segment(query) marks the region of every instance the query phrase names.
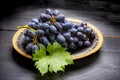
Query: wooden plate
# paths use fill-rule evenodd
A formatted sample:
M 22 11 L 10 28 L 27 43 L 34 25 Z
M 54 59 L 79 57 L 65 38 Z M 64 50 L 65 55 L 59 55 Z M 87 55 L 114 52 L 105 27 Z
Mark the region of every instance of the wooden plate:
M 102 46 L 103 42 L 103 36 L 101 32 L 100 32 L 98 28 L 89 23 L 87 23 L 88 27 L 92 28 L 96 33 L 96 37 L 93 42 L 91 46 L 87 48 L 77 51 L 71 54 L 71 55 L 74 61 L 75 60 L 80 59 L 88 56 L 94 53 L 99 50 Z M 31 59 L 32 59 L 32 56 L 26 53 L 23 48 L 21 44 L 22 42 L 23 33 L 25 29 L 26 28 L 22 28 L 20 29 L 14 34 L 12 42 L 13 46 L 17 52 L 23 56 L 28 58 Z M 80 23 L 83 21 L 79 20 L 70 18 L 67 18 L 68 21 L 75 23 Z

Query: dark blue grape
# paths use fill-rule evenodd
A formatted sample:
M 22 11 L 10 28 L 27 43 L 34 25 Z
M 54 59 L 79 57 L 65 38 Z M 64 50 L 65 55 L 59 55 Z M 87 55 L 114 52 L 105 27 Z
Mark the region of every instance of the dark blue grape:
M 53 13 L 54 16 L 56 16 L 60 14 L 60 11 L 58 10 L 54 10 Z
M 69 30 L 72 36 L 76 35 L 77 31 L 77 29 L 73 28 L 72 28 Z
M 81 32 L 77 32 L 76 36 L 80 39 L 82 38 L 83 34 Z
M 52 15 L 53 13 L 54 12 L 50 9 L 47 9 L 46 12 L 46 14 Z
M 77 46 L 79 47 L 83 47 L 83 41 L 78 41 Z
M 44 36 L 45 33 L 44 30 L 38 30 L 37 34 L 39 35 L 37 36 L 41 36 L 39 37 Z
M 74 28 L 78 29 L 76 28 L 80 27 L 80 24 L 76 24 L 75 23 Z
M 71 35 L 68 31 L 67 33 L 64 33 L 63 36 L 67 39 L 68 39 L 72 36 Z
M 51 19 L 51 16 L 47 14 L 43 13 L 41 13 L 40 16 L 40 20 L 42 20 L 42 22 L 45 22 Z
M 90 28 L 86 28 L 85 31 L 86 34 L 89 35 L 92 33 L 92 29 Z
M 85 24 L 87 27 L 87 23 L 85 22 L 82 22 L 80 25 L 82 28 Z
M 40 47 L 41 46 L 45 46 L 41 43 L 38 43 L 37 45 L 39 49 Z
M 77 37 L 73 37 L 73 41 L 74 43 L 78 43 L 79 39 Z
M 82 38 L 81 39 L 85 41 L 86 40 L 88 40 L 87 36 L 85 35 L 87 34 L 83 34 Z
M 73 37 L 69 37 L 71 38 L 67 39 L 67 42 L 70 43 L 74 41 L 74 38 Z
M 91 42 L 87 40 L 85 42 L 84 40 L 84 45 L 85 47 L 89 47 L 91 44 Z
M 69 47 L 69 49 L 75 50 L 77 47 L 73 41 L 72 43 L 70 43 L 68 47 Z
M 64 47 L 68 47 L 68 43 L 67 42 L 63 42 L 61 45 Z
M 66 15 L 60 14 L 56 16 L 56 20 L 59 22 L 64 22 L 65 16 Z
M 31 54 L 33 44 L 32 43 L 28 43 L 26 46 L 25 51 L 26 53 Z
M 64 43 L 66 40 L 64 36 L 60 34 L 58 36 L 57 34 L 57 39 L 56 40 L 60 43 Z
M 84 30 L 84 28 L 83 27 L 79 27 L 77 28 L 78 32 L 83 32 Z
M 46 46 L 50 43 L 46 37 L 42 37 L 42 43 Z
M 92 32 L 90 36 L 90 40 L 94 39 L 96 34 L 96 33 L 92 31 Z
M 55 42 L 56 38 L 55 40 L 55 35 L 51 35 L 49 36 L 49 40 L 51 43 Z
M 41 29 L 46 30 L 50 28 L 50 26 L 46 23 L 41 23 L 41 27 L 40 25 Z
M 36 45 L 32 45 L 32 46 L 31 50 L 33 55 L 35 52 L 35 50 L 38 50 L 40 48 Z
M 62 24 L 64 29 L 67 30 L 71 29 L 74 25 L 73 23 L 69 22 Z
M 28 29 L 27 29 L 26 30 L 24 34 L 26 36 L 28 36 L 32 38 L 37 34 L 33 31 Z
M 34 29 L 38 28 L 37 27 L 36 23 L 34 22 L 30 22 L 29 21 L 28 26 Z
M 54 34 L 58 33 L 57 32 L 57 28 L 55 26 L 51 25 L 50 28 L 50 32 Z
M 24 36 L 22 43 L 24 45 L 25 45 L 32 42 L 32 38 L 31 38 L 28 36 Z
M 39 23 L 39 20 L 36 18 L 32 18 L 32 21 L 30 22 L 33 22 L 37 24 Z
M 54 25 L 57 29 L 59 31 L 61 31 L 62 30 L 62 26 L 59 22 L 55 22 Z

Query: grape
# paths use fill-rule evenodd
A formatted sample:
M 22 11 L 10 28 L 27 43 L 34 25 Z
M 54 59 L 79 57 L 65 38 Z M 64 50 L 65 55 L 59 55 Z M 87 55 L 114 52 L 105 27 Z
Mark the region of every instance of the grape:
M 71 29 L 74 25 L 73 23 L 69 22 L 65 23 L 64 22 L 63 27 L 66 31 L 67 30 Z
M 34 29 L 38 28 L 37 27 L 36 23 L 34 22 L 30 22 L 29 21 L 28 26 Z
M 82 38 L 83 34 L 81 32 L 77 32 L 76 36 L 80 39 Z
M 80 27 L 80 24 L 76 24 L 75 23 L 74 28 L 78 29 L 76 28 Z
M 53 13 L 51 9 L 47 9 L 46 12 L 46 14 L 52 15 Z
M 82 40 L 87 40 L 88 39 L 85 33 L 84 35 L 83 33 Z
M 62 14 L 60 14 L 56 16 L 56 20 L 59 22 L 64 22 L 65 16 Z
M 70 43 L 74 41 L 74 39 L 75 38 L 71 37 L 67 39 L 67 42 Z
M 57 29 L 59 31 L 63 30 L 62 29 L 62 27 L 60 23 L 59 22 L 55 22 L 54 25 Z
M 50 26 L 46 23 L 42 23 L 41 25 L 41 29 L 46 30 L 50 28 Z
M 33 22 L 37 24 L 39 23 L 39 20 L 36 18 L 32 18 L 32 21 L 30 22 Z
M 68 43 L 67 42 L 63 42 L 62 45 L 63 47 L 67 47 L 68 45 Z
M 33 44 L 32 43 L 28 43 L 26 46 L 25 51 L 26 52 L 30 54 L 32 50 L 31 51 Z
M 83 45 L 83 41 L 78 41 L 77 45 L 78 47 L 82 47 Z
M 37 25 L 37 29 L 41 29 L 41 24 L 43 23 L 39 22 Z
M 56 16 L 60 14 L 60 11 L 58 10 L 54 10 L 53 15 Z
M 49 40 L 51 43 L 55 42 L 55 35 L 51 35 L 50 37 L 49 35 Z
M 91 42 L 87 40 L 85 42 L 84 40 L 84 45 L 85 47 L 89 47 L 91 44 Z
M 95 32 L 92 31 L 92 32 L 89 38 L 91 39 L 89 40 L 91 40 L 95 38 Z
M 64 43 L 66 41 L 64 37 L 64 35 L 63 37 L 60 33 L 58 36 L 57 34 L 57 39 L 56 40 L 60 43 Z
M 40 20 L 41 18 L 42 22 L 45 22 L 51 19 L 51 16 L 47 14 L 43 13 L 40 14 Z
M 28 29 L 27 29 L 26 30 L 24 34 L 26 36 L 28 36 L 32 38 L 37 34 L 33 31 Z
M 85 24 L 87 27 L 87 23 L 86 22 L 82 22 L 81 25 L 82 28 Z
M 46 37 L 42 37 L 42 43 L 46 46 L 47 46 L 49 42 L 47 38 Z
M 40 46 L 45 46 L 41 43 L 36 44 L 38 45 L 38 48 L 40 48 Z
M 83 27 L 79 27 L 77 28 L 78 32 L 83 32 L 84 30 L 84 28 Z
M 89 35 L 92 33 L 92 29 L 90 28 L 86 28 L 85 31 L 86 34 Z
M 63 36 L 67 39 L 68 39 L 72 36 L 71 35 L 68 31 L 67 33 L 64 33 Z
M 51 25 L 50 27 L 50 31 L 51 33 L 56 34 L 57 32 L 57 30 L 55 26 Z
M 74 43 L 78 43 L 78 41 L 79 41 L 77 37 L 73 37 L 73 41 Z
M 71 42 L 73 43 L 70 43 L 68 47 L 70 47 L 68 48 L 74 50 L 78 47 L 74 44 L 76 43 Z
M 68 31 L 70 31 L 72 36 L 73 36 L 77 33 L 77 29 L 73 28 L 72 28 Z
M 25 45 L 32 42 L 32 38 L 31 38 L 28 36 L 24 36 L 22 43 L 24 45 Z
M 42 30 L 38 30 L 37 34 L 38 32 L 38 36 L 44 36 L 45 32 Z
M 32 50 L 32 54 L 34 53 L 36 52 L 34 51 L 39 49 L 37 45 L 32 45 L 31 52 Z

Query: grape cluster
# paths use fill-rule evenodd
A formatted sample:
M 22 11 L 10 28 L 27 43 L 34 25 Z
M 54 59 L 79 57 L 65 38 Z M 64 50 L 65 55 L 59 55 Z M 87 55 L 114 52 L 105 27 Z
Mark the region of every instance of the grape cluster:
M 88 27 L 86 22 L 78 23 L 73 23 L 66 20 L 65 15 L 60 12 L 59 10 L 55 10 L 47 9 L 45 13 L 41 13 L 39 17 L 37 18 L 33 18 L 28 24 L 28 26 L 31 28 L 26 29 L 24 33 L 24 37 L 22 43 L 26 52 L 30 54 L 35 53 L 33 52 L 36 52 L 34 51 L 39 49 L 41 45 L 44 45 L 45 47 L 50 43 L 56 42 L 55 41 L 59 43 L 69 51 L 81 49 L 87 47 L 89 47 L 94 39 L 95 37 L 95 33 L 92 29 Z

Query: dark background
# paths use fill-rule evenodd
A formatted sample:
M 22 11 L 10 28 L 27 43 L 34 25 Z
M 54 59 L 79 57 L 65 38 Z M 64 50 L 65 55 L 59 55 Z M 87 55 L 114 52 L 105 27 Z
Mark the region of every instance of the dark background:
M 0 2 L 0 13 L 1 11 L 0 18 L 0 80 L 120 80 L 120 28 L 120 4 L 119 0 L 14 0 L 16 1 L 10 0 L 5 0 Z M 68 66 L 67 66 L 65 71 L 64 73 L 60 72 L 56 74 L 48 74 L 42 77 L 37 71 L 34 67 L 32 61 L 20 55 L 16 52 L 12 46 L 12 40 L 13 36 L 18 29 L 17 28 L 18 25 L 24 25 L 28 23 L 33 17 L 38 17 L 38 16 L 41 12 L 45 12 L 46 8 L 58 9 L 64 14 L 68 17 L 82 20 L 90 23 L 97 27 L 102 33 L 104 37 L 104 40 L 102 48 L 99 51 L 92 55 L 82 59 L 78 60 L 76 60 L 74 65 Z M 109 37 L 111 36 L 119 36 L 117 37 Z

